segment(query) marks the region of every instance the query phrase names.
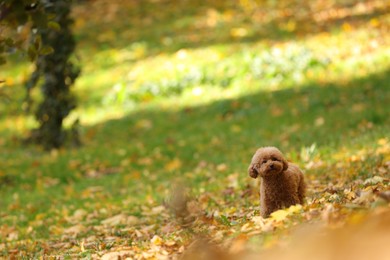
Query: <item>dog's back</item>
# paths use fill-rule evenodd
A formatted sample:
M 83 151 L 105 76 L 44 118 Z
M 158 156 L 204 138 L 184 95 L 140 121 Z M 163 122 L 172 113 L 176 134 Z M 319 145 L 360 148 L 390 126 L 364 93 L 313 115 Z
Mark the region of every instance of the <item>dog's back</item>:
M 291 163 L 288 163 L 288 169 L 286 170 L 286 174 L 292 179 L 293 183 L 290 184 L 294 186 L 293 190 L 297 192 L 299 200 L 299 204 L 303 204 L 306 191 L 306 187 L 304 179 L 304 175 L 300 168 L 295 164 Z

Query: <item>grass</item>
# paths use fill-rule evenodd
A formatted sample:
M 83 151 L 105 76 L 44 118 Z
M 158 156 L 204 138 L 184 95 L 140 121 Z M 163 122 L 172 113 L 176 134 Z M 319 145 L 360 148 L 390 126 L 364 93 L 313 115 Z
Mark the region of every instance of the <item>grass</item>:
M 248 213 L 257 215 L 258 195 L 246 172 L 247 165 L 257 146 L 276 145 L 292 160 L 304 168 L 311 187 L 309 191 L 310 200 L 324 196 L 327 202 L 333 202 L 315 184 L 317 179 L 322 185 L 354 186 L 355 181 L 388 174 L 386 164 L 390 159 L 390 111 L 389 34 L 385 32 L 389 25 L 388 6 L 373 1 L 374 10 L 365 2 L 366 15 L 355 15 L 354 8 L 345 6 L 347 16 L 313 24 L 305 15 L 282 17 L 280 11 L 293 11 L 301 6 L 265 6 L 270 21 L 258 21 L 259 15 L 248 16 L 248 6 L 215 0 L 214 5 L 198 2 L 178 6 L 158 1 L 148 1 L 143 4 L 98 1 L 75 6 L 75 32 L 80 46 L 78 51 L 83 72 L 74 88 L 80 103 L 67 124 L 77 117 L 81 117 L 84 146 L 78 149 L 69 148 L 45 153 L 39 147 L 25 146 L 18 140 L 36 123 L 21 111 L 22 85 L 30 69 L 15 56 L 0 75 L 8 84 L 3 88 L 12 100 L 0 104 L 1 145 L 0 186 L 0 255 L 32 257 L 47 254 L 57 254 L 82 257 L 106 253 L 128 244 L 134 252 L 150 252 L 157 240 L 151 241 L 154 235 L 161 236 L 164 241 L 175 240 L 175 246 L 164 249 L 175 255 L 181 245 L 187 246 L 194 235 L 184 227 L 164 232 L 175 219 L 168 211 L 160 208 L 169 197 L 174 183 L 184 182 L 190 193 L 201 204 L 205 216 L 214 217 L 212 236 L 216 237 L 220 230 L 230 240 L 242 232 L 242 228 L 249 220 Z M 121 222 L 105 229 L 101 222 L 119 214 L 135 216 L 139 221 L 134 226 Z M 285 229 L 277 226 L 275 233 L 249 236 L 249 243 L 260 242 L 266 248 Z M 201 233 L 210 233 L 206 224 L 194 227 Z M 384 181 L 378 190 L 388 189 L 388 182 Z M 80 224 L 76 233 L 67 230 Z M 243 192 L 249 188 L 252 192 L 247 197 Z M 107 6 L 111 8 L 105 15 L 101 13 Z M 84 15 L 86 8 L 95 10 Z M 77 216 L 81 209 L 87 212 Z

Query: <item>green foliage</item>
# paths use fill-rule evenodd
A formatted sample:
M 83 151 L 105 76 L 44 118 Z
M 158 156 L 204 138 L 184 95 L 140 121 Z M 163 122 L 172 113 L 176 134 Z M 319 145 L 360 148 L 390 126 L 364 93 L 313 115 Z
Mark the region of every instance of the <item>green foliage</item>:
M 55 16 L 45 10 L 45 5 L 48 4 L 44 1 L 18 0 L 7 0 L 0 3 L 0 25 L 5 26 L 4 35 L 0 35 L 0 64 L 4 64 L 6 60 L 4 56 L 5 53 L 14 48 L 27 52 L 30 61 L 35 61 L 39 55 L 46 55 L 52 52 L 52 48 L 49 46 L 43 46 L 38 36 L 35 40 L 26 45 L 24 42 L 28 40 L 20 36 L 16 31 L 21 28 L 30 26 L 32 31 L 56 27 L 58 29 L 60 28 L 58 23 L 53 20 Z
M 225 215 L 221 215 L 220 220 L 222 224 L 230 227 L 231 225 L 230 221 L 229 220 Z

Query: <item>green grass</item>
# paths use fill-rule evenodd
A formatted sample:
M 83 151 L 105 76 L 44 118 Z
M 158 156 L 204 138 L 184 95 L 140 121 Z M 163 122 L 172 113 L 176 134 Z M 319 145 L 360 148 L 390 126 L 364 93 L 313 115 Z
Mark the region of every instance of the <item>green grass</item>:
M 126 3 L 113 19 L 106 24 L 91 12 L 87 18 L 76 18 L 76 36 L 80 43 L 79 53 L 83 72 L 74 89 L 79 98 L 79 108 L 70 118 L 81 117 L 83 145 L 80 149 L 68 148 L 48 153 L 37 147 L 23 145 L 19 140 L 36 123 L 21 111 L 22 84 L 29 69 L 14 58 L 0 75 L 8 81 L 5 90 L 12 100 L 0 103 L 1 114 L 0 217 L 0 255 L 9 256 L 16 247 L 20 256 L 41 256 L 46 242 L 52 252 L 86 255 L 80 248 L 54 249 L 49 246 L 55 242 L 72 240 L 63 235 L 63 230 L 76 224 L 69 219 L 77 209 L 85 209 L 91 217 L 78 221 L 88 229 L 75 237 L 78 242 L 95 235 L 98 239 L 113 236 L 120 238 L 113 247 L 135 239 L 129 232 L 121 235 L 122 225 L 104 233 L 93 229 L 103 220 L 121 213 L 141 218 L 141 227 L 156 224 L 150 233 L 162 235 L 160 228 L 175 218 L 165 213 L 150 219 L 146 213 L 165 202 L 174 182 L 185 182 L 194 198 L 210 193 L 213 198 L 204 210 L 208 215 L 217 210 L 221 213 L 220 225 L 225 226 L 232 221 L 238 221 L 240 228 L 246 221 L 229 216 L 229 208 L 253 209 L 258 203 L 257 194 L 240 197 L 251 181 L 245 170 L 256 147 L 270 145 L 277 146 L 293 161 L 305 168 L 308 180 L 318 179 L 324 184 L 339 181 L 346 185 L 354 180 L 385 174 L 378 169 L 390 160 L 390 109 L 388 105 L 390 101 L 390 37 L 384 30 L 389 24 L 389 16 L 379 11 L 361 17 L 352 15 L 349 19 L 327 22 L 319 32 L 306 20 L 303 27 L 290 32 L 282 31 L 287 20 L 274 21 L 262 27 L 245 20 L 245 7 L 217 1 L 216 6 L 190 4 L 182 7 L 168 6 L 147 21 L 130 15 L 130 22 L 121 19 L 138 10 Z M 148 15 L 160 7 L 157 0 L 141 6 Z M 205 12 L 218 23 L 211 30 L 200 17 Z M 151 234 L 135 242 L 141 248 L 148 249 Z M 182 244 L 187 245 L 191 235 L 184 229 L 183 234 L 171 233 L 173 237 L 182 236 Z M 232 175 L 238 183 L 231 195 L 224 193 L 231 184 Z M 234 36 L 231 29 L 245 27 L 243 37 Z M 86 3 L 76 8 L 76 13 L 89 8 Z M 310 162 L 322 162 L 319 167 L 308 167 Z M 308 195 L 315 197 L 318 191 L 313 188 Z M 268 235 L 257 238 L 267 244 Z M 9 235 L 16 232 L 19 236 L 10 240 Z M 283 8 L 268 6 L 269 10 Z M 229 11 L 238 18 L 231 19 Z

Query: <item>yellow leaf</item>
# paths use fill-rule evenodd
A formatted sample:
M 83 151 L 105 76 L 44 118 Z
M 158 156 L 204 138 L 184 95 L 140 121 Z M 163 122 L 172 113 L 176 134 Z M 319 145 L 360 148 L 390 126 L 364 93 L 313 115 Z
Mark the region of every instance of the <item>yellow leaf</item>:
M 53 235 L 59 235 L 63 233 L 63 228 L 58 226 L 52 225 L 54 226 L 50 226 L 49 229 L 50 233 Z
M 301 211 L 302 207 L 302 205 L 298 204 L 297 205 L 293 205 L 288 208 L 288 213 L 291 214 L 297 213 Z
M 289 214 L 288 210 L 278 210 L 272 213 L 271 214 L 271 219 L 272 219 L 278 222 L 283 221 Z
M 370 21 L 370 25 L 373 27 L 378 27 L 380 24 L 379 20 L 375 18 L 372 18 Z
M 382 138 L 378 140 L 377 143 L 377 144 L 381 146 L 386 146 L 384 145 L 388 144 L 389 140 L 386 138 Z
M 355 225 L 360 224 L 365 220 L 367 215 L 361 212 L 357 212 L 349 216 L 347 220 L 349 224 L 351 224 Z
M 151 240 L 151 242 L 153 245 L 157 245 L 157 246 L 162 244 L 163 241 L 162 238 L 156 235 L 155 234 Z
M 240 38 L 244 37 L 248 35 L 248 30 L 245 28 L 242 27 L 238 28 L 232 28 L 230 31 L 230 35 L 235 38 Z
M 181 161 L 177 158 L 174 159 L 166 164 L 165 167 L 166 170 L 169 171 L 173 171 L 179 169 L 181 166 Z
M 356 198 L 356 193 L 351 190 L 352 189 L 345 189 L 344 192 L 344 194 L 348 200 L 351 200 Z
M 45 218 L 47 216 L 43 213 L 40 213 L 36 215 L 35 219 L 37 220 L 41 220 Z
M 233 133 L 238 133 L 242 131 L 241 127 L 238 125 L 232 125 L 231 128 L 230 128 Z
M 296 31 L 295 30 L 297 26 L 296 22 L 295 21 L 291 19 L 292 20 L 289 20 L 285 26 L 285 29 L 290 32 Z
M 146 119 L 142 119 L 142 120 L 137 121 L 135 125 L 136 128 L 147 130 L 152 128 L 153 126 L 153 125 L 152 121 Z
M 61 29 L 61 27 L 57 22 L 51 21 L 49 22 L 48 22 L 47 26 L 52 29 L 56 31 L 60 31 Z
M 218 165 L 217 166 L 217 170 L 222 172 L 223 171 L 227 170 L 227 165 L 223 163 Z
M 352 26 L 348 23 L 344 23 L 342 26 L 342 28 L 344 31 L 348 31 L 347 32 L 352 30 Z
M 85 252 L 85 245 L 84 247 L 85 242 L 84 239 L 81 243 L 80 248 L 81 252 Z

